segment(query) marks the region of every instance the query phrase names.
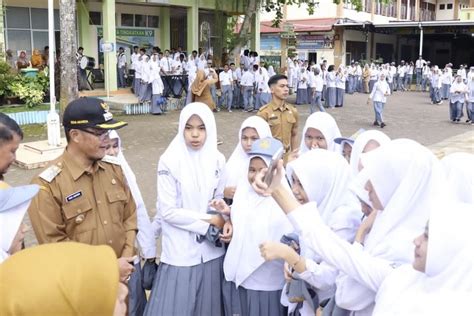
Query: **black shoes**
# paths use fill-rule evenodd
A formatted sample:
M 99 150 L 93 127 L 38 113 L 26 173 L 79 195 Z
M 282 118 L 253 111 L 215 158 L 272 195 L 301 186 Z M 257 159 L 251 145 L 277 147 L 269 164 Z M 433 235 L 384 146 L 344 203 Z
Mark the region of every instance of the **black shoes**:
M 386 125 L 383 121 L 380 125 L 381 128 L 385 127 Z
M 374 121 L 373 125 L 375 126 L 379 126 L 381 125 L 377 122 L 379 121 Z

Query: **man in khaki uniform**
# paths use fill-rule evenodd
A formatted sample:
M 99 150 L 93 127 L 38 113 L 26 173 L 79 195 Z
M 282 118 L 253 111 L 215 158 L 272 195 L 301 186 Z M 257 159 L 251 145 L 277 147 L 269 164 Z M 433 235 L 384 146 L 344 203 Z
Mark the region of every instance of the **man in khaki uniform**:
M 120 272 L 120 277 L 123 282 L 128 280 L 133 271 L 134 246 L 137 230 L 136 206 L 119 163 L 111 159 L 104 158 L 108 141 L 108 134 L 111 129 L 117 129 L 127 124 L 114 120 L 106 103 L 99 99 L 91 98 L 81 98 L 70 103 L 64 112 L 63 123 L 68 144 L 65 152 L 31 182 L 40 185 L 40 191 L 31 204 L 28 211 L 35 234 L 40 244 L 64 241 L 74 241 L 94 245 L 109 245 L 117 255 Z
M 258 111 L 257 115 L 263 118 L 269 124 L 273 137 L 279 139 L 283 144 L 285 150 L 284 159 L 286 164 L 288 157 L 291 152 L 298 149 L 298 123 L 299 119 L 296 107 L 286 102 L 289 92 L 287 77 L 283 75 L 275 75 L 270 78 L 268 83 L 272 94 L 272 100 Z

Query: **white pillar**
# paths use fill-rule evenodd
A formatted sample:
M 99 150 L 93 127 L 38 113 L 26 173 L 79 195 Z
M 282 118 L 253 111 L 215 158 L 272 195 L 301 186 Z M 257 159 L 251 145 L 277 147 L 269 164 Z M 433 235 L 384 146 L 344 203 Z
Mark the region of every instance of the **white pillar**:
M 55 106 L 56 102 L 55 91 L 55 78 L 54 80 L 55 72 L 55 43 L 54 20 L 54 4 L 53 0 L 48 0 L 48 29 L 49 51 L 49 76 L 50 98 L 50 111 L 47 116 L 47 124 L 48 144 L 51 146 L 60 146 L 60 127 L 59 116 L 56 112 Z

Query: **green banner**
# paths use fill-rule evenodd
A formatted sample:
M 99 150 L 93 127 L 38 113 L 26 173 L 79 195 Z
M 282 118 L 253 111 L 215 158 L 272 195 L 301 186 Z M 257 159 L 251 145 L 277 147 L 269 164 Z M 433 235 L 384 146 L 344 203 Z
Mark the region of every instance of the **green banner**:
M 126 28 L 116 28 L 116 36 L 119 37 L 154 37 L 154 33 L 155 31 L 151 29 L 146 29 Z M 97 33 L 99 37 L 103 37 L 103 30 L 102 26 L 97 28 Z

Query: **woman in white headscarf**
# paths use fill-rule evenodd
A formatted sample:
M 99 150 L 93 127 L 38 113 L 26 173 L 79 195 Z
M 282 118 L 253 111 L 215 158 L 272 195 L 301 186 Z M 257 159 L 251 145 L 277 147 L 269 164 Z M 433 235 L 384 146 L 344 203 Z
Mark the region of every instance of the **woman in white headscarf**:
M 23 224 L 23 220 L 32 198 L 39 192 L 39 186 L 35 184 L 17 187 L 12 187 L 0 180 L 0 264 L 10 256 L 22 249 L 25 234 L 28 229 L 27 225 Z
M 351 175 L 349 165 L 343 157 L 336 153 L 320 149 L 315 149 L 304 154 L 287 165 L 287 174 L 292 187 L 293 194 L 301 204 L 316 202 L 323 221 L 329 227 L 342 239 L 352 242 L 356 231 L 360 223 L 360 209 L 355 197 L 349 192 L 349 186 Z M 326 263 L 316 254 L 305 247 L 304 242 L 300 246 L 303 263 L 296 267 L 294 277 L 304 280 L 315 287 L 320 302 L 334 295 L 335 288 L 334 286 L 338 271 Z M 280 249 L 279 257 L 285 260 L 290 266 L 298 256 L 290 247 L 272 243 L 265 243 L 264 247 L 276 247 Z M 303 306 L 303 310 L 307 310 L 308 306 Z M 282 301 L 289 300 L 283 296 Z M 289 308 L 294 309 L 295 305 Z
M 359 165 L 360 157 L 362 154 L 379 147 L 389 142 L 391 140 L 387 135 L 380 131 L 374 130 L 368 130 L 361 133 L 355 140 L 352 146 L 352 149 L 350 161 L 350 165 L 352 173 L 355 177 L 359 172 Z
M 225 281 L 223 285 L 223 292 L 225 311 L 225 315 L 266 316 L 281 316 L 285 315 L 283 307 L 280 303 L 281 291 L 285 282 L 283 274 L 283 260 L 275 260 L 266 262 L 260 255 L 259 246 L 262 242 L 270 240 L 277 243 L 283 235 L 291 232 L 292 228 L 289 222 L 274 200 L 270 197 L 265 197 L 257 194 L 251 186 L 255 176 L 261 169 L 268 167 L 272 156 L 281 145 L 280 141 L 270 138 L 264 138 L 254 142 L 247 165 L 247 177 L 242 177 L 234 197 L 231 214 L 231 218 L 233 225 L 233 235 L 225 256 L 224 265 Z M 282 178 L 282 185 L 289 191 L 286 181 Z
M 455 79 L 450 88 L 450 118 L 452 122 L 460 122 L 460 120 L 463 115 L 463 106 L 466 99 L 466 96 L 468 92 L 468 87 L 463 81 L 462 77 L 458 75 Z
M 221 289 L 224 248 L 216 240 L 219 236 L 218 231 L 225 225 L 221 215 L 210 213 L 209 202 L 215 198 L 222 198 L 223 188 L 218 185 L 225 163 L 225 157 L 217 150 L 217 134 L 214 116 L 208 106 L 202 103 L 196 102 L 188 105 L 181 111 L 177 134 L 160 159 L 158 165 L 157 190 L 157 214 L 154 221 L 160 221 L 162 226 L 162 247 L 161 260 L 154 282 L 150 298 L 145 311 L 145 315 L 203 315 L 218 316 L 222 315 Z
M 226 164 L 223 179 L 225 188 L 224 191 L 224 197 L 227 199 L 233 199 L 237 185 L 243 176 L 244 172 L 248 166 L 248 161 L 249 157 L 248 154 L 254 141 L 263 138 L 271 137 L 272 135 L 269 125 L 265 120 L 257 116 L 251 116 L 242 123 L 240 128 L 238 142 L 232 154 Z
M 268 74 L 269 78 L 277 74 L 275 72 L 274 70 L 274 67 L 271 65 L 269 65 L 268 68 Z
M 152 94 L 151 85 L 151 70 L 148 55 L 144 55 L 142 56 L 141 65 L 141 80 L 140 84 L 139 101 L 140 103 L 149 102 L 151 101 Z
M 300 155 L 312 149 L 316 148 L 327 149 L 327 150 L 340 153 L 340 146 L 334 142 L 335 138 L 341 137 L 341 134 L 336 122 L 332 116 L 325 112 L 317 112 L 310 115 L 307 119 L 303 130 L 299 153 Z
M 370 200 L 375 210 L 361 225 L 367 229 L 357 231 L 354 244 L 347 243 L 334 234 L 330 228 L 326 226 L 314 203 L 310 203 L 300 206 L 296 200 L 272 183 L 268 190 L 286 213 L 306 246 L 322 257 L 322 259 L 358 282 L 361 285 L 347 292 L 360 300 L 353 302 L 359 304 L 354 314 L 371 315 L 374 306 L 376 293 L 385 278 L 398 266 L 411 262 L 412 244 L 413 237 L 423 230 L 431 210 L 439 205 L 439 199 L 444 198 L 444 177 L 439 161 L 428 149 L 413 141 L 405 139 L 398 139 L 390 142 L 371 152 L 362 155 L 361 162 L 365 169 L 357 176 L 364 180 Z M 271 260 L 275 255 L 262 248 L 262 255 Z M 274 177 L 275 184 L 283 172 L 280 167 L 278 172 Z M 265 184 L 257 181 L 256 185 L 265 190 Z M 343 308 L 339 303 L 336 294 L 336 303 Z
M 464 203 L 474 204 L 474 155 L 472 154 L 461 152 L 453 153 L 446 156 L 441 160 L 443 166 L 447 177 L 448 187 L 456 199 Z
M 164 86 L 160 74 L 160 69 L 161 69 L 157 55 L 153 55 L 152 60 L 149 64 L 150 64 L 150 79 L 152 91 L 151 108 L 151 113 L 154 114 L 161 115 L 163 112 L 162 105 L 163 105 L 161 97 L 164 89 Z
M 373 315 L 382 315 L 386 316 L 397 315 L 466 315 L 472 312 L 473 261 L 472 250 L 472 241 L 474 237 L 472 227 L 473 218 L 472 205 L 452 203 L 448 205 L 440 205 L 431 212 L 430 218 L 425 230 L 414 241 L 415 246 L 413 263 L 401 267 L 390 274 L 384 281 L 377 292 L 375 309 Z M 448 207 L 450 212 L 445 212 Z

